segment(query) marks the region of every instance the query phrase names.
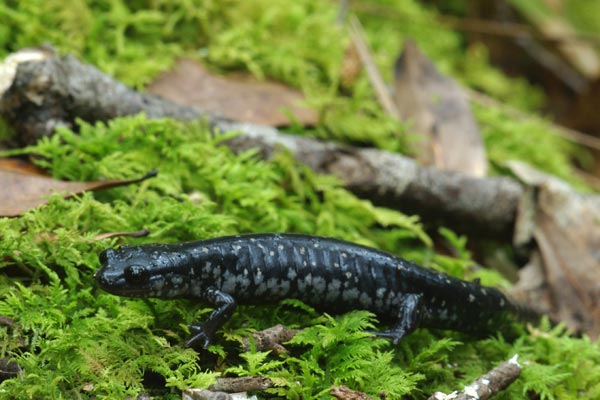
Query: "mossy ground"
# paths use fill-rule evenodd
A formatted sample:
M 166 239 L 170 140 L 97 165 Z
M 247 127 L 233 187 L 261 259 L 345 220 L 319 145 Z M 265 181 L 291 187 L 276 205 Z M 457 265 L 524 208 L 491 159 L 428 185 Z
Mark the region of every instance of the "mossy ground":
M 5 398 L 120 398 L 145 392 L 176 399 L 181 388 L 207 386 L 217 374 L 270 376 L 279 385 L 268 394 L 295 399 L 326 398 L 330 384 L 344 384 L 374 395 L 383 391 L 392 397 L 425 398 L 436 390 L 453 391 L 517 353 L 524 367 L 522 377 L 498 398 L 521 398 L 532 392 L 543 398 L 600 398 L 600 348 L 589 340 L 570 337 L 562 328 L 516 326 L 517 334 L 509 340 L 502 337 L 479 339 L 454 333 L 420 330 L 394 347 L 386 341 L 369 339 L 361 330 L 377 323 L 368 314 L 357 312 L 334 318 L 321 315 L 294 300 L 270 307 L 242 307 L 206 354 L 181 347 L 189 324 L 209 310 L 191 301 L 129 300 L 103 293 L 93 285 L 92 274 L 98 267 L 97 252 L 121 243 L 178 242 L 241 232 L 287 231 L 333 236 L 385 249 L 430 267 L 472 278 L 470 257 L 462 240 L 446 230 L 443 235 L 458 249 L 459 259 L 436 255 L 417 218 L 371 205 L 344 190 L 334 178 L 316 175 L 284 154 L 270 162 L 261 161 L 251 152 L 233 156 L 201 123 L 191 125 L 136 116 L 96 125 L 81 124 L 78 134 L 65 130 L 25 151 L 58 179 L 85 180 L 139 176 L 156 167 L 160 175 L 138 185 L 82 195 L 68 201 L 55 194 L 47 205 L 14 219 L 0 219 L 0 315 L 15 319 L 14 327 L 0 327 L 3 357 L 14 358 L 24 370 L 20 377 L 2 382 L 0 392 Z M 335 22 L 337 10 L 334 2 L 248 0 L 244 1 L 167 1 L 79 0 L 66 3 L 0 0 L 0 57 L 23 47 L 48 41 L 64 52 L 70 52 L 139 88 L 181 54 L 199 57 L 219 69 L 246 69 L 261 77 L 273 77 L 300 88 L 322 112 L 323 122 L 314 129 L 291 128 L 295 132 L 404 152 L 409 129 L 383 115 L 364 76 L 344 96 L 339 89 L 339 71 L 348 36 Z M 435 14 L 413 1 L 393 2 L 378 1 L 369 4 L 388 7 L 410 24 L 362 12 L 361 16 L 380 67 L 387 72 L 405 37 L 412 36 L 446 73 L 527 111 L 539 106 L 540 93 L 523 82 L 512 82 L 488 66 L 482 48 L 464 49 L 460 36 L 434 23 Z M 550 172 L 569 179 L 574 148 L 552 134 L 548 124 L 509 122 L 498 110 L 475 108 L 493 163 L 518 157 Z M 241 353 L 238 340 L 251 330 L 266 328 L 276 323 L 309 328 L 290 345 L 291 354 L 282 357 L 256 352 Z M 150 229 L 150 237 L 95 240 L 98 233 L 144 229 Z M 494 274 L 483 274 L 487 284 L 498 285 L 502 280 Z M 545 158 L 529 157 L 543 143 Z

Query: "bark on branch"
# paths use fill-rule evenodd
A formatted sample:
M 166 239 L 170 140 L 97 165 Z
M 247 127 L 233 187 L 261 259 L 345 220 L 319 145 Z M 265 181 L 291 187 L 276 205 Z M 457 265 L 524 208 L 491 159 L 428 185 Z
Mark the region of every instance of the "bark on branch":
M 106 121 L 115 117 L 145 112 L 150 118 L 169 117 L 185 120 L 207 118 L 212 125 L 222 131 L 237 130 L 242 134 L 226 144 L 236 152 L 250 148 L 258 148 L 265 159 L 281 148 L 287 149 L 298 160 L 320 173 L 333 174 L 342 180 L 348 189 L 361 197 L 370 199 L 374 204 L 394 208 L 409 214 L 419 214 L 425 222 L 450 227 L 459 232 L 500 239 L 511 239 L 518 206 L 523 190 L 519 184 L 507 178 L 477 178 L 420 166 L 411 159 L 397 154 L 375 149 L 351 147 L 304 137 L 284 134 L 273 128 L 256 125 L 230 122 L 186 106 L 181 106 L 153 95 L 138 92 L 129 88 L 91 66 L 83 63 L 70 56 L 59 57 L 47 50 L 38 50 L 39 54 L 28 61 L 14 62 L 14 72 L 0 78 L 0 113 L 21 136 L 23 143 L 30 144 L 45 135 L 50 135 L 58 125 L 73 127 L 76 117 L 88 121 Z

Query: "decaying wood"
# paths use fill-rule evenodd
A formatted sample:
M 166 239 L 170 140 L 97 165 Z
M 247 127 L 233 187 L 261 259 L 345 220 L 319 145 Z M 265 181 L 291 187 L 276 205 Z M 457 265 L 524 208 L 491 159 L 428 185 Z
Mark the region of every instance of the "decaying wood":
M 206 115 L 192 108 L 178 105 L 151 95 L 135 92 L 91 66 L 82 63 L 70 56 L 60 57 L 50 54 L 41 59 L 18 64 L 11 84 L 0 99 L 0 113 L 20 134 L 24 143 L 31 143 L 45 135 L 50 135 L 57 126 L 73 126 L 76 118 L 92 121 L 106 121 L 114 117 L 144 112 L 150 117 L 170 117 L 187 120 L 205 117 L 221 131 L 237 130 L 242 134 L 227 143 L 235 152 L 258 147 L 265 158 L 284 147 L 297 159 L 320 173 L 332 174 L 340 178 L 347 188 L 360 196 L 371 199 L 375 204 L 387 206 L 411 214 L 421 215 L 427 222 L 446 226 L 463 233 L 510 240 L 522 187 L 514 181 L 506 178 L 476 178 L 420 166 L 410 158 L 380 150 L 350 147 L 282 133 L 275 129 L 258 125 L 233 123 Z
M 414 160 L 397 154 L 375 149 L 350 147 L 292 135 L 283 135 L 275 129 L 254 125 L 223 122 L 219 125 L 229 130 L 238 130 L 244 133 L 227 143 L 235 152 L 257 147 L 261 152 L 262 156 L 268 158 L 280 148 L 285 148 L 298 160 L 320 173 L 332 174 L 341 179 L 349 190 L 361 197 L 370 199 L 375 204 L 397 209 L 409 214 L 418 214 L 427 222 L 437 225 L 444 225 L 461 232 L 511 240 L 519 199 L 523 192 L 522 186 L 506 177 L 480 178 L 418 165 Z
M 213 391 L 205 389 L 187 389 L 182 392 L 182 400 L 233 400 L 233 398 L 230 394 L 223 392 Z
M 245 338 L 243 342 L 244 351 L 250 351 L 254 347 L 258 351 L 264 351 L 271 350 L 276 354 L 284 354 L 288 351 L 283 347 L 282 343 L 290 341 L 300 330 L 290 329 L 280 324 L 267 329 L 253 333 L 251 338 Z
M 430 396 L 428 400 L 486 400 L 508 387 L 513 382 L 517 379 L 521 371 L 521 366 L 519 365 L 515 356 L 510 360 L 504 362 L 486 374 L 482 376 L 470 385 L 466 386 L 461 393 L 456 393 L 446 394 L 438 392 Z
M 332 396 L 340 400 L 374 400 L 374 399 L 359 391 L 353 390 L 345 386 L 332 386 L 330 392 Z
M 207 388 L 212 391 L 219 392 L 236 393 L 243 392 L 264 390 L 273 386 L 273 382 L 267 377 L 255 377 L 243 377 L 221 378 L 217 378 L 216 383 Z
M 88 121 L 106 121 L 116 117 L 135 114 L 143 112 L 151 118 L 170 117 L 184 120 L 199 119 L 203 114 L 193 108 L 182 106 L 164 100 L 157 96 L 133 90 L 88 64 L 82 63 L 72 56 L 57 57 L 50 49 L 40 49 L 38 58 L 31 56 L 32 61 L 18 63 L 11 85 L 0 85 L 7 88 L 5 92 L 0 94 L 0 114 L 19 133 L 23 144 L 32 144 L 41 137 L 51 135 L 57 126 L 73 127 L 76 117 Z

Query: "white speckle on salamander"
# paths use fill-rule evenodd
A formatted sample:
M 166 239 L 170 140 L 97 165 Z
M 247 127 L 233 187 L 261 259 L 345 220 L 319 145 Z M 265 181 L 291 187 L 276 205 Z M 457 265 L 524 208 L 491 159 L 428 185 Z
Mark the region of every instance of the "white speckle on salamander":
M 304 247 L 300 247 L 300 254 L 303 255 L 306 253 L 306 248 Z
M 247 268 L 244 268 L 243 273 L 244 276 L 248 276 L 249 272 Z
M 446 282 L 449 286 L 451 284 L 451 280 L 449 279 L 445 279 Z
M 272 257 L 276 254 L 275 253 L 274 251 L 270 251 L 269 254 L 270 257 Z
M 209 261 L 207 261 L 206 263 L 205 261 L 205 266 L 203 266 L 207 269 L 210 269 L 212 265 L 213 264 Z
M 254 290 L 254 294 L 257 296 L 261 296 L 265 294 L 266 293 L 268 288 L 266 284 L 264 283 L 260 283 L 262 284 L 257 285 Z
M 372 304 L 372 300 L 371 298 L 367 293 L 363 292 L 364 293 L 361 293 L 359 297 L 359 301 L 362 306 L 367 307 L 371 305 Z
M 288 280 L 292 281 L 293 280 L 296 278 L 297 274 L 296 270 L 292 268 L 291 267 L 288 271 L 287 276 Z
M 446 320 L 448 320 L 448 311 L 445 309 L 441 309 L 438 314 L 438 318 L 443 321 Z
M 257 268 L 256 270 L 255 279 L 255 283 L 258 283 L 263 281 L 263 275 L 262 270 Z
M 244 275 L 239 275 L 239 274 L 235 277 L 235 281 L 236 285 L 240 285 L 239 286 L 242 291 L 245 291 L 250 285 L 250 280 Z
M 485 288 L 481 287 L 480 290 L 483 295 L 487 295 L 487 292 Z
M 473 294 L 469 294 L 469 302 L 472 303 L 475 301 L 475 296 Z
M 210 250 L 206 247 L 202 247 L 201 250 L 203 253 L 208 253 L 209 251 Z
M 462 287 L 466 288 L 467 286 L 465 282 L 461 282 Z
M 284 251 L 284 246 L 280 244 L 277 246 L 278 250 L 282 251 L 283 249 Z
M 316 261 L 312 261 L 311 264 L 312 267 L 316 267 L 317 266 Z
M 223 280 L 223 284 L 220 289 L 224 292 L 227 293 L 234 293 L 235 291 L 235 284 L 236 282 L 234 278 L 231 274 L 227 273 L 226 273 Z
M 278 279 L 274 278 L 271 278 L 266 281 L 266 285 L 270 292 L 273 293 L 279 286 L 278 281 L 279 283 Z
M 500 300 L 500 307 L 504 307 L 506 303 L 504 299 L 502 297 Z
M 313 290 L 318 293 L 324 293 L 326 289 L 326 282 L 324 278 L 322 277 L 315 277 L 313 280 Z
M 183 278 L 180 276 L 174 276 L 173 278 L 172 276 L 171 282 L 175 287 L 180 286 L 183 282 Z
M 243 246 L 237 245 L 233 245 L 233 249 L 236 251 L 239 251 L 242 247 Z
M 335 268 L 339 268 L 340 266 L 341 265 L 337 262 L 334 262 L 333 265 Z
M 287 295 L 289 293 L 290 289 L 290 282 L 288 281 L 282 281 L 279 286 L 279 294 L 283 296 Z
M 352 273 L 350 272 L 346 272 L 346 274 L 345 274 L 348 279 L 350 279 L 352 277 Z
M 405 270 L 405 266 L 401 263 L 399 263 L 396 265 L 396 269 L 401 271 L 404 270 Z
M 163 289 L 164 285 L 164 279 L 160 279 L 156 280 L 153 280 L 151 285 L 152 289 L 159 292 Z
M 430 301 L 432 303 L 430 304 L 435 304 L 437 300 L 435 296 L 433 297 L 432 297 Z
M 377 289 L 376 294 L 377 299 L 383 299 L 387 290 L 386 288 L 382 287 L 381 287 Z
M 446 301 L 444 300 L 442 300 L 441 305 L 441 307 L 445 307 L 446 303 Z
M 333 279 L 327 286 L 328 293 L 329 292 L 333 292 L 337 297 L 337 294 L 339 291 L 342 285 L 341 281 L 337 279 Z
M 313 245 L 315 248 L 319 248 L 319 243 L 315 241 Z
M 344 290 L 342 294 L 342 299 L 345 301 L 354 301 L 358 298 L 360 294 L 359 290 L 355 288 L 350 288 L 352 289 Z
M 345 258 L 347 257 L 347 253 L 343 252 L 340 253 L 341 258 Z

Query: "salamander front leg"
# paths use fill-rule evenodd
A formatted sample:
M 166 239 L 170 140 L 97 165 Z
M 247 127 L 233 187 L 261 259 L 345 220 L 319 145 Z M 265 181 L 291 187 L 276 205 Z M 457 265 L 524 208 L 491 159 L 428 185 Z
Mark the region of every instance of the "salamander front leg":
M 390 330 L 379 332 L 371 332 L 376 336 L 391 339 L 394 345 L 395 345 L 405 336 L 413 332 L 419 325 L 421 318 L 421 295 L 415 294 L 406 294 L 403 298 L 399 308 L 398 323 Z
M 213 287 L 209 287 L 202 299 L 217 307 L 204 322 L 197 322 L 188 326 L 193 335 L 185 342 L 185 347 L 195 347 L 199 342 L 205 350 L 212 342 L 215 332 L 226 322 L 231 318 L 236 306 L 235 300 L 229 295 Z

